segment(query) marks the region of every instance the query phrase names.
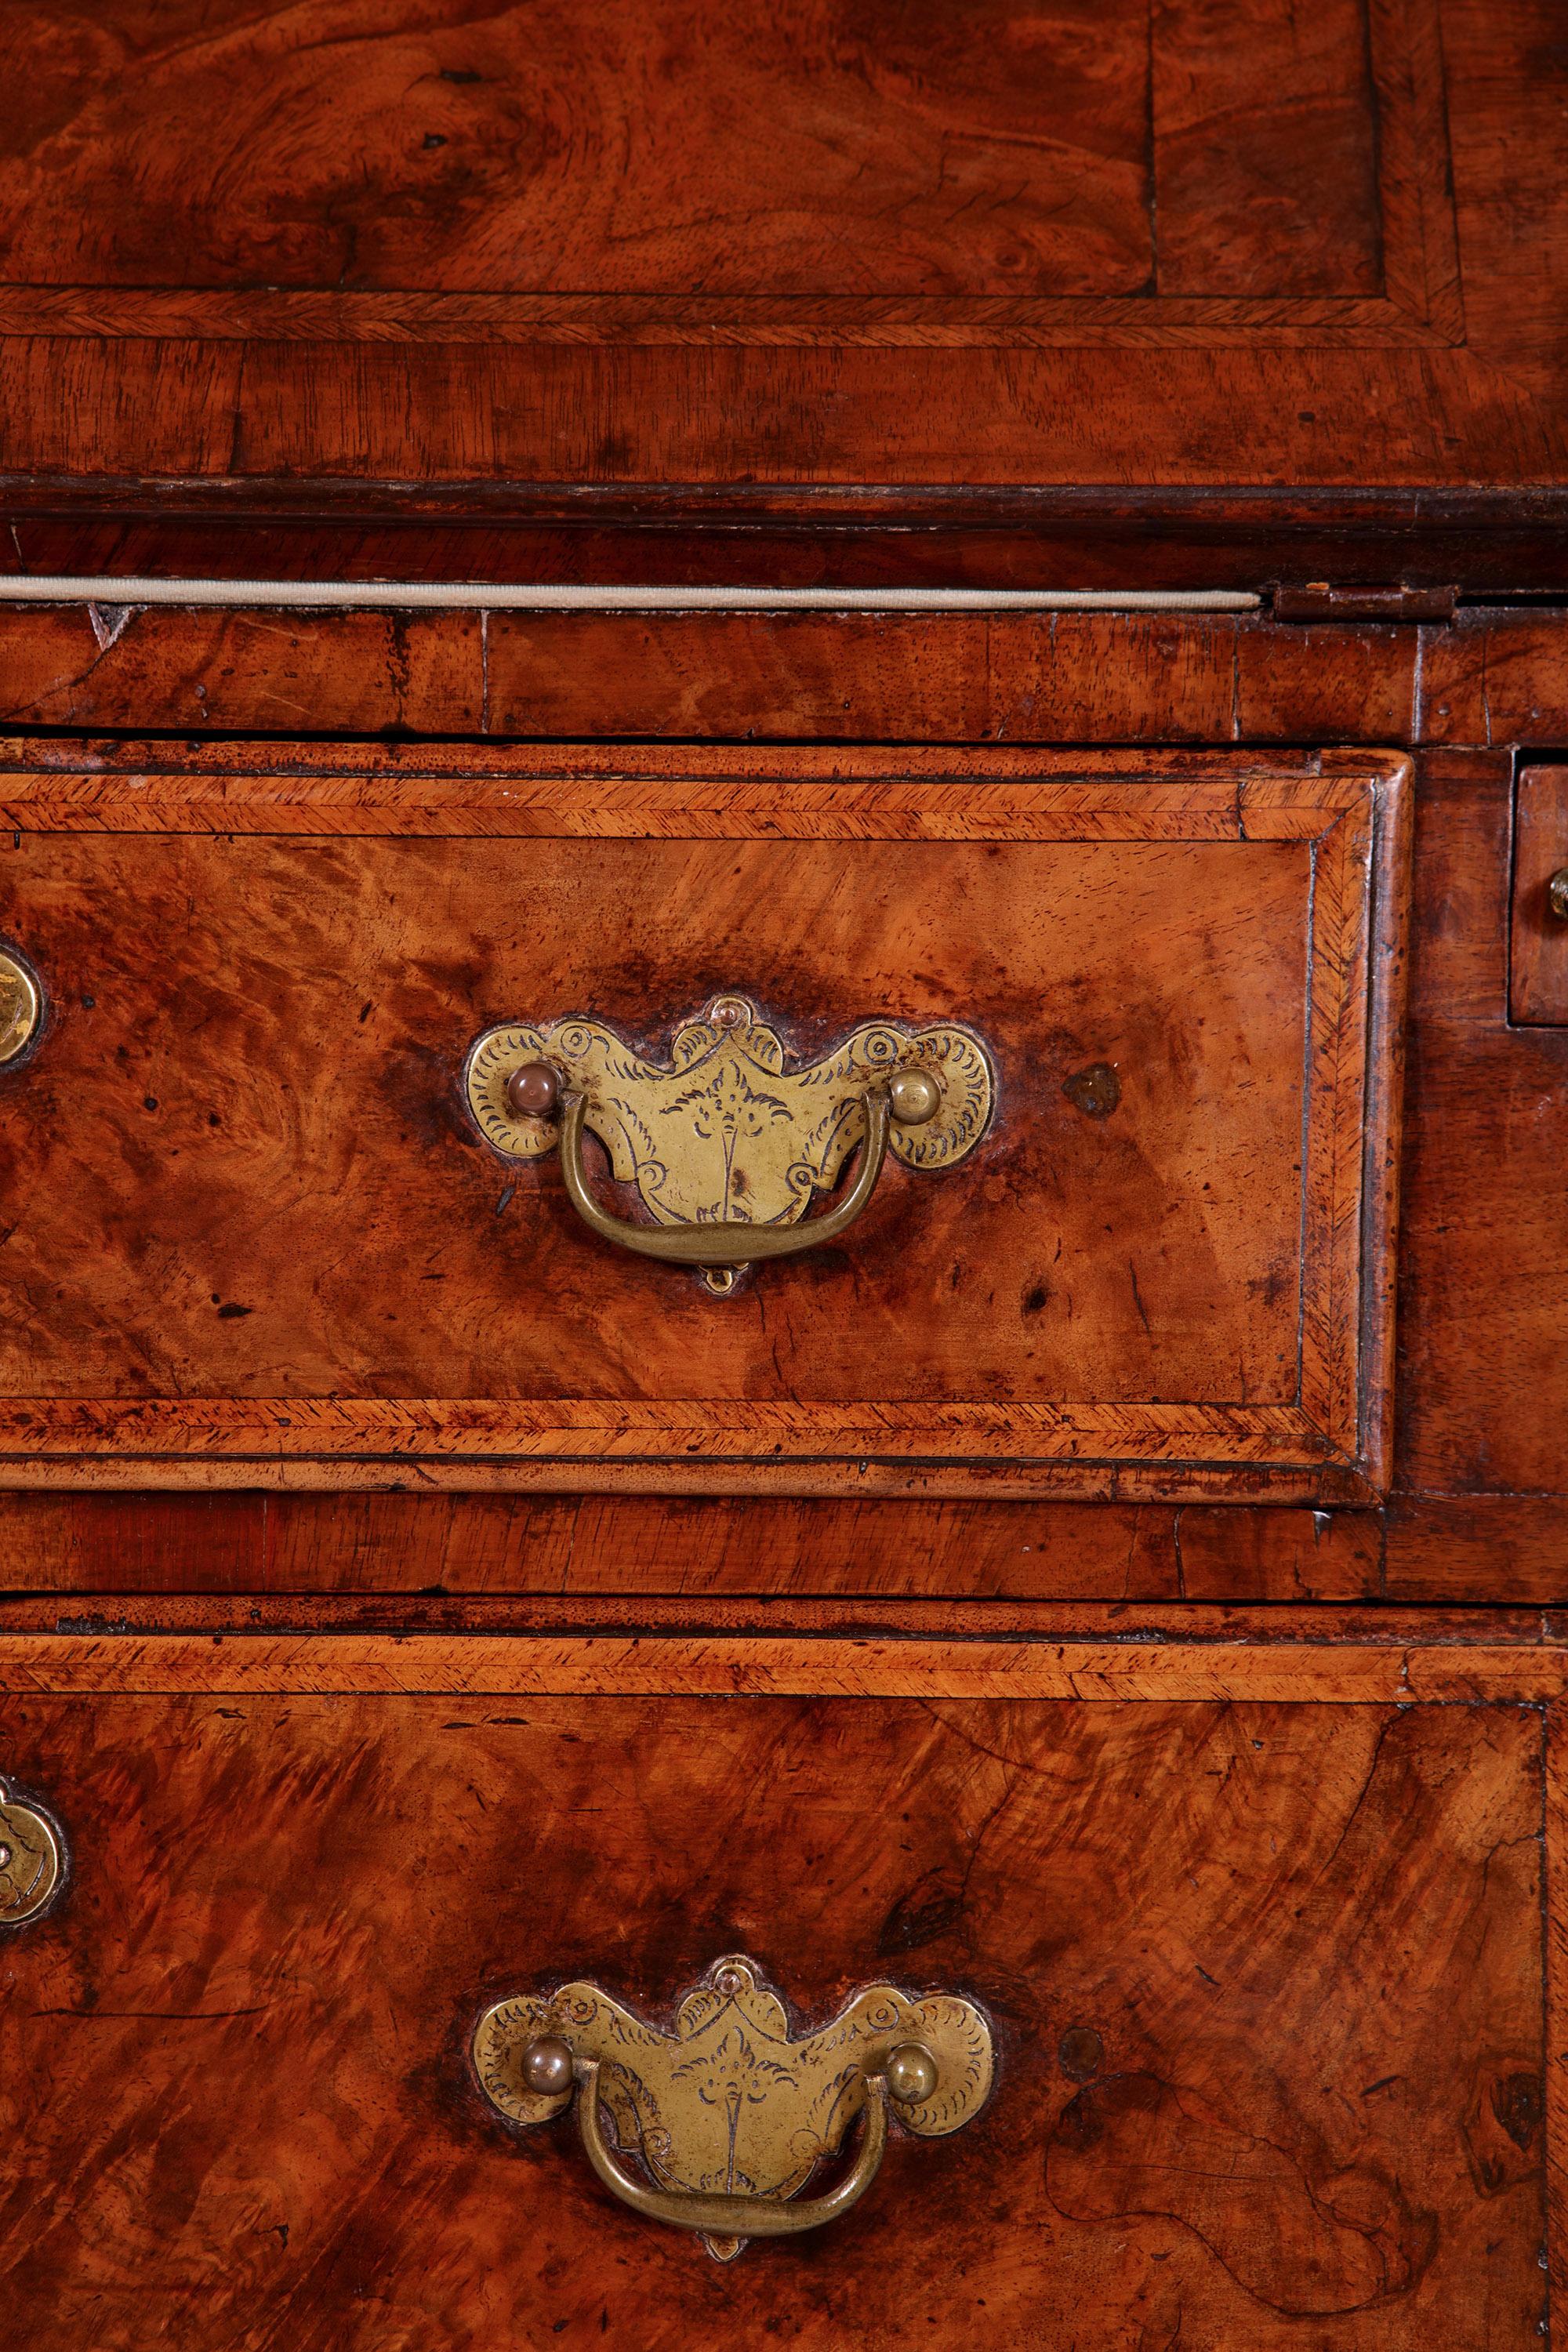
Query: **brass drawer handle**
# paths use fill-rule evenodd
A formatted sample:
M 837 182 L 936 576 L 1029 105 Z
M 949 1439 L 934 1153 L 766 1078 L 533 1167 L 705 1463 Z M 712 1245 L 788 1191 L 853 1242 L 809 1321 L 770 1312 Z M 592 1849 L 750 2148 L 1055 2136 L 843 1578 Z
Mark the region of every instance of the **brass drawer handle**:
M 817 2228 L 848 2211 L 870 2188 L 880 2167 L 888 2138 L 888 2090 L 883 2075 L 868 2076 L 861 2145 L 850 2170 L 832 2190 L 813 2199 L 660 2190 L 635 2179 L 615 2158 L 605 2137 L 598 2084 L 599 2061 L 590 2060 L 574 2066 L 580 2138 L 594 2172 L 619 2200 L 644 2217 L 701 2234 L 714 2252 L 731 2244 L 736 2252 L 750 2239 L 797 2234 Z
M 560 1166 L 567 1198 L 585 1223 L 602 1238 L 654 1259 L 725 1271 L 725 1280 L 710 1271 L 707 1285 L 718 1293 L 729 1290 L 737 1272 L 751 1263 L 787 1255 L 832 1242 L 847 1231 L 868 1204 L 884 1164 L 891 1123 L 891 1107 L 887 1091 L 877 1089 L 865 1095 L 865 1139 L 859 1167 L 841 1202 L 827 1214 L 792 1225 L 760 1225 L 732 1222 L 644 1226 L 616 1217 L 598 1205 L 589 1190 L 582 1160 L 582 1137 L 588 1108 L 586 1097 L 574 1093 L 566 1097 L 560 1121 Z
M 645 2217 L 699 2234 L 718 2259 L 730 2260 L 749 2239 L 789 2236 L 817 2228 L 848 2211 L 874 2183 L 889 2141 L 889 2111 L 915 2137 L 944 2136 L 966 2125 L 988 2096 L 994 2066 L 990 2027 L 973 2004 L 956 1994 L 916 1998 L 884 1984 L 864 1989 L 825 2027 L 792 2040 L 787 2011 L 750 1958 L 732 1955 L 716 1962 L 679 2007 L 672 2033 L 649 2025 L 591 1982 L 570 1983 L 552 1995 L 504 2000 L 483 2015 L 473 2037 L 474 2065 L 488 2098 L 514 2125 L 546 2123 L 577 2096 L 579 2134 L 592 2170 L 619 2200 Z M 836 2187 L 812 2197 L 798 2196 L 819 2161 L 837 2152 L 858 2117 L 863 2118 L 858 2152 Z M 647 2178 L 639 2178 L 623 2159 L 635 2152 Z M 605 2112 L 620 2153 L 611 2147 Z
M 887 1020 L 863 1024 L 827 1055 L 791 1069 L 783 1041 L 743 997 L 722 996 L 675 1034 L 667 1066 L 647 1062 L 604 1024 L 580 1017 L 489 1030 L 469 1052 L 465 1078 L 468 1103 L 487 1140 L 510 1158 L 536 1159 L 558 1141 L 563 1186 L 576 1212 L 597 1235 L 645 1256 L 700 1267 L 710 1288 L 729 1290 L 741 1266 L 827 1244 L 844 1234 L 866 1207 L 889 1150 L 908 1168 L 934 1171 L 952 1167 L 977 1144 L 992 1115 L 995 1087 L 988 1052 L 975 1033 L 955 1023 L 912 1030 Z M 651 1223 L 635 1223 L 605 1211 L 588 1190 L 581 1152 L 584 1129 L 592 1129 L 607 1150 L 616 1179 L 635 1184 Z M 835 1184 L 858 1145 L 862 1160 L 842 1201 L 821 1218 L 805 1217 L 814 1192 Z

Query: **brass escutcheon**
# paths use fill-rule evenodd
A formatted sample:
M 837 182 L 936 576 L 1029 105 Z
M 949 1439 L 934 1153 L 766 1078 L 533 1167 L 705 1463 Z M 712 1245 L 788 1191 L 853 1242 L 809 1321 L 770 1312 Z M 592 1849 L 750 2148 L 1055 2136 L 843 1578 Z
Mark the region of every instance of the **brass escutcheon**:
M 845 2213 L 872 2185 L 887 2146 L 889 2111 L 908 2132 L 925 2138 L 956 2132 L 980 2110 L 990 2090 L 994 2063 L 991 2031 L 980 2010 L 959 1995 L 912 1996 L 883 1983 L 859 1990 L 828 2024 L 794 2040 L 784 2005 L 749 1958 L 721 1958 L 680 2004 L 672 2033 L 650 2026 L 591 1982 L 569 1983 L 552 1994 L 503 2000 L 481 2016 L 473 2039 L 473 2064 L 487 2097 L 511 2124 L 531 2126 L 557 2117 L 576 2095 L 579 2135 L 591 2168 L 616 2199 L 646 2217 L 700 2234 L 715 2258 L 730 2261 L 751 2238 L 797 2235 Z M 857 2118 L 863 2118 L 858 2149 L 842 2179 L 809 2199 L 798 2194 L 820 2161 L 837 2153 Z
M 1548 882 L 1548 902 L 1551 912 L 1559 919 L 1568 922 L 1568 866 L 1552 874 Z
M 42 1010 L 41 992 L 31 971 L 11 952 L 0 948 L 0 1066 L 15 1059 L 31 1041 L 38 1027 Z
M 64 1853 L 60 1837 L 53 1823 L 33 1805 L 12 1794 L 4 1782 L 0 1782 L 0 1928 L 19 1927 L 37 1918 L 51 1905 L 64 1875 Z
M 674 1035 L 667 1066 L 648 1062 L 603 1024 L 575 1015 L 542 1025 L 512 1023 L 487 1031 L 471 1048 L 465 1069 L 466 1097 L 481 1131 L 500 1153 L 528 1160 L 558 1149 L 567 1197 L 592 1231 L 637 1254 L 702 1267 L 710 1288 L 727 1291 L 744 1265 L 821 1245 L 844 1233 L 867 1204 L 888 1152 L 911 1170 L 946 1171 L 974 1149 L 992 1116 L 995 1086 L 989 1054 L 978 1035 L 956 1023 L 913 1029 L 886 1020 L 864 1023 L 826 1056 L 789 1069 L 784 1042 L 742 996 L 722 995 Z M 617 1181 L 634 1184 L 651 1223 L 636 1223 L 611 1214 L 594 1198 L 583 1163 L 584 1129 L 599 1137 Z M 833 1187 L 858 1146 L 862 1161 L 844 1199 L 820 1218 L 805 1219 L 814 1193 Z

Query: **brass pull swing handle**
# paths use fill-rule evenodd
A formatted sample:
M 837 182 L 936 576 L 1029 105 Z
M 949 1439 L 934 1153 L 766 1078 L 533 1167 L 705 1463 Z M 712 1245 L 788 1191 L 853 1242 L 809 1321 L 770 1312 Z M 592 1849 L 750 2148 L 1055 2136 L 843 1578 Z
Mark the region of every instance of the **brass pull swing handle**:
M 887 1155 L 893 1110 L 888 1089 L 877 1087 L 863 1096 L 867 1129 L 858 1169 L 841 1202 L 824 1215 L 792 1224 L 764 1224 L 733 1222 L 687 1223 L 667 1225 L 640 1224 L 618 1218 L 598 1205 L 588 1186 L 583 1163 L 582 1143 L 588 1097 L 581 1092 L 567 1093 L 562 1105 L 559 1148 L 562 1179 L 569 1200 L 583 1221 L 601 1238 L 654 1259 L 710 1268 L 733 1269 L 764 1259 L 782 1257 L 836 1241 L 855 1223 L 870 1200 Z
M 744 1954 L 720 1958 L 679 2002 L 671 2032 L 652 2026 L 592 1982 L 581 1979 L 546 1994 L 505 1997 L 487 2010 L 475 2029 L 472 2061 L 481 2087 L 498 2111 L 517 2126 L 546 2125 L 577 2101 L 577 2127 L 591 2170 L 615 2199 L 642 2216 L 695 2234 L 717 2260 L 729 2261 L 750 2238 L 778 2238 L 816 2229 L 854 2208 L 879 2176 L 892 2116 L 914 2142 L 955 2132 L 976 2114 L 991 2090 L 994 2059 L 990 2025 L 973 2003 L 956 1993 L 913 1996 L 886 1983 L 862 1986 L 831 2021 L 810 2032 L 794 2032 L 784 2002 Z M 859 2117 L 859 2143 L 841 2179 L 823 2194 L 805 2194 L 818 2161 L 844 2154 Z
M 504 1024 L 482 1034 L 468 1053 L 463 1081 L 468 1109 L 484 1138 L 507 1158 L 529 1161 L 558 1150 L 563 1186 L 576 1213 L 597 1236 L 644 1257 L 698 1268 L 710 1291 L 728 1291 L 747 1265 L 819 1248 L 838 1239 L 863 1212 L 889 1155 L 909 1170 L 931 1174 L 957 1165 L 979 1144 L 991 1120 L 996 1089 L 989 1050 L 977 1034 L 951 1020 L 915 1029 L 885 1018 L 862 1023 L 831 1050 L 802 1064 L 744 998 L 724 994 L 675 1033 L 666 1064 L 651 1061 L 606 1024 L 584 1015 Z M 585 1126 L 605 1148 L 616 1181 L 635 1185 L 648 1216 L 636 1224 L 611 1213 L 590 1192 L 582 1160 Z M 838 1204 L 808 1219 L 813 1197 L 838 1185 L 857 1145 L 860 1161 Z
M 816 2229 L 848 2211 L 869 2189 L 880 2167 L 888 2138 L 888 2089 L 885 2076 L 878 2073 L 864 2077 L 867 2095 L 861 2146 L 848 2172 L 833 2189 L 818 2197 L 795 2200 L 757 2194 L 715 2194 L 659 2189 L 636 2179 L 618 2163 L 604 2135 L 598 2088 L 599 2064 L 596 2060 L 579 2060 L 573 2070 L 578 2088 L 577 2107 L 581 2142 L 595 2176 L 618 2200 L 642 2216 L 721 2241 L 781 2237 Z

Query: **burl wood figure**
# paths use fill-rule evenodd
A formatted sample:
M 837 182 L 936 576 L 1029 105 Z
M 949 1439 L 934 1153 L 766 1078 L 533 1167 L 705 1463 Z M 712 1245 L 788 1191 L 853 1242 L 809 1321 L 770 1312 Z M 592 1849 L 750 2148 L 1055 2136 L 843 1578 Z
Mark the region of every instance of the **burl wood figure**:
M 0 2352 L 763 2351 L 1533 2352 L 1568 2298 L 1568 443 L 1563 28 L 1548 0 L 1114 0 L 1107 6 L 472 5 L 20 5 L 7 12 L 0 283 Z

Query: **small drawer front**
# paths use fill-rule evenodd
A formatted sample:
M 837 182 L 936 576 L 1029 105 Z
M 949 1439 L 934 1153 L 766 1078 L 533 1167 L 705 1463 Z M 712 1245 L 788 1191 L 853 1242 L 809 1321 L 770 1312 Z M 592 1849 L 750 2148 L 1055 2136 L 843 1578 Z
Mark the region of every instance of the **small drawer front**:
M 1527 769 L 1518 778 L 1511 915 L 1510 1013 L 1517 1024 L 1568 1025 L 1568 766 Z
M 1363 1500 L 1383 1479 L 1400 918 L 1396 761 L 1089 761 L 1005 755 L 643 754 L 619 772 L 588 752 L 540 774 L 517 759 L 427 776 L 404 760 L 231 758 L 230 771 L 16 775 L 7 785 L 0 939 L 41 1011 L 0 1071 L 0 1459 L 52 1478 L 156 1460 L 160 1477 L 398 1479 L 411 1458 L 453 1479 L 658 1486 L 1160 1494 L 1246 1491 Z M 639 1255 L 658 1246 L 720 1259 L 705 1267 Z
M 64 1898 L 7 1942 L 3 2105 L 19 2240 L 0 2337 L 37 2352 L 131 2352 L 176 2340 L 190 2352 L 426 2352 L 426 2347 L 735 2345 L 1191 2346 L 1194 2352 L 1413 2352 L 1533 2343 L 1543 2305 L 1542 1714 L 1516 1706 L 688 1696 L 309 1696 L 339 1644 L 285 1660 L 274 1690 L 242 1639 L 208 1654 L 220 1690 L 5 1700 L 0 1719 L 6 1773 L 47 1794 L 73 1858 Z M 623 2123 L 655 2043 L 691 2046 L 684 2116 L 724 2181 L 742 2189 L 773 2100 L 823 2119 L 793 2063 L 820 2028 L 877 1987 L 906 2105 L 923 2091 L 907 2045 L 965 2006 L 991 2052 L 965 2116 L 889 2125 L 879 2170 L 858 2203 L 805 2234 L 715 2246 L 627 2206 L 593 2176 L 570 2113 L 504 2114 L 473 2064 L 479 2021 L 586 1979 L 621 2025 L 597 2043 Z M 738 1953 L 752 1967 L 719 2038 L 682 2004 Z M 155 1643 L 129 1643 L 132 1685 L 166 1679 Z M 818 2195 L 853 2152 L 854 2131 L 796 2193 Z M 733 2173 L 712 2114 L 732 2094 Z M 646 2179 L 634 2140 L 614 2162 Z

